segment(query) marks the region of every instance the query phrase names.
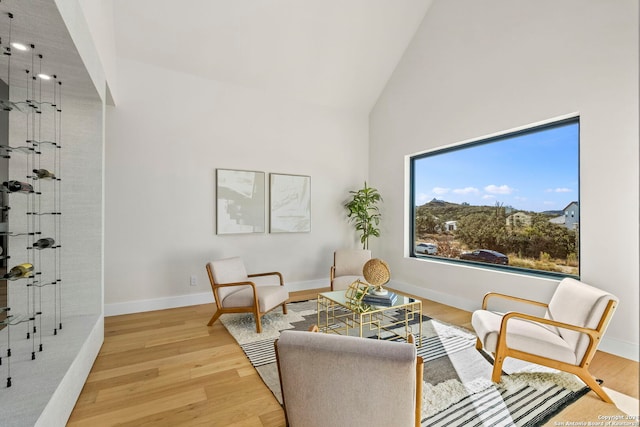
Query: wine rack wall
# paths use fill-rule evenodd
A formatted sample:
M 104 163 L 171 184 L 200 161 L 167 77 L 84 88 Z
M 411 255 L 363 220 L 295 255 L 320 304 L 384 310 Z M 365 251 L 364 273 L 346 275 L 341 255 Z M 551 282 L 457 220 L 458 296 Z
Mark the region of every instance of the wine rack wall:
M 47 341 L 62 333 L 61 222 L 61 166 L 62 84 L 56 75 L 46 75 L 41 72 L 46 59 L 34 44 L 15 45 L 11 39 L 11 21 L 14 16 L 10 13 L 0 19 L 7 20 L 8 33 L 1 34 L 0 47 L 6 71 L 0 82 L 0 327 L 0 372 L 6 373 L 6 387 L 11 387 L 13 381 L 11 369 L 12 360 L 30 360 L 34 363 L 46 363 L 46 359 L 38 356 L 47 349 Z

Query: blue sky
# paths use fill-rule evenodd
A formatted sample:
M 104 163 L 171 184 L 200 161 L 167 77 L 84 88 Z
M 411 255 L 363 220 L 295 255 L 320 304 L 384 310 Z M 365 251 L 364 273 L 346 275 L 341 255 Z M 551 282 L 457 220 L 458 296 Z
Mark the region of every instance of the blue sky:
M 501 139 L 490 143 L 473 145 L 469 148 L 449 151 L 415 160 L 415 199 L 418 206 L 435 198 L 454 203 L 466 202 L 472 205 L 494 205 L 498 202 L 506 206 L 512 206 L 517 209 L 538 212 L 563 209 L 569 202 L 579 200 L 579 183 L 578 160 L 579 130 L 578 122 L 571 122 L 563 125 Z

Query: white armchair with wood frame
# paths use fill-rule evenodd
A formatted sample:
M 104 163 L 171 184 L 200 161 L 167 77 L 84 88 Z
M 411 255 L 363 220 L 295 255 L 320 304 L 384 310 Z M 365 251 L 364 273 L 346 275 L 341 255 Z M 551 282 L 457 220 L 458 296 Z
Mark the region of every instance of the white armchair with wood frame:
M 213 292 L 216 305 L 216 310 L 207 326 L 211 326 L 222 314 L 246 312 L 253 313 L 255 318 L 257 332 L 262 333 L 261 316 L 281 305 L 283 313 L 287 314 L 286 305 L 289 295 L 285 288 L 282 274 L 278 272 L 272 272 L 253 274 L 247 274 L 243 261 L 238 257 L 213 261 L 207 264 L 206 268 Z
M 589 366 L 617 305 L 619 299 L 611 294 L 571 278 L 564 278 L 559 284 L 549 304 L 496 293 L 489 293 L 483 298 L 482 309 L 474 312 L 472 318 L 472 325 L 478 337 L 476 347 L 479 351 L 483 348 L 494 355 L 494 364 L 491 381 L 500 382 L 503 363 L 507 356 L 575 374 L 605 402 L 612 403 L 611 399 L 588 371 Z M 547 310 L 544 317 L 518 312 L 500 313 L 488 310 L 489 302 L 495 298 L 526 304 Z
M 276 355 L 286 421 L 289 427 L 360 426 L 373 427 L 404 426 L 420 426 L 422 401 L 423 361 L 418 355 L 414 343 L 397 342 L 341 335 L 284 330 L 275 344 Z
M 362 249 L 339 249 L 334 252 L 334 262 L 330 269 L 330 280 L 331 290 L 346 290 L 355 280 L 360 279 L 364 282 L 363 275 L 363 267 L 367 261 L 371 260 L 371 251 Z

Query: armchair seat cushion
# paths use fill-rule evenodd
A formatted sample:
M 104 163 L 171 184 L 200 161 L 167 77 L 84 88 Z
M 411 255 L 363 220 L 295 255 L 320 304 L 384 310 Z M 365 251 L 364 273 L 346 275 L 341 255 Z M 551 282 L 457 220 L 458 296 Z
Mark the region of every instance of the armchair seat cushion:
M 276 286 L 258 286 L 258 299 L 260 312 L 265 312 L 270 310 L 288 299 L 289 296 L 287 291 L 284 286 Z M 222 307 L 252 307 L 254 304 L 254 295 L 250 285 L 240 287 L 238 290 L 227 295 L 222 302 Z
M 578 363 L 576 355 L 570 345 L 555 332 L 542 324 L 531 321 L 513 318 L 507 322 L 507 344 L 509 348 L 526 352 L 535 351 L 535 354 L 574 365 Z M 473 313 L 472 320 L 472 325 L 486 350 L 495 353 L 503 314 L 484 310 L 478 310 Z

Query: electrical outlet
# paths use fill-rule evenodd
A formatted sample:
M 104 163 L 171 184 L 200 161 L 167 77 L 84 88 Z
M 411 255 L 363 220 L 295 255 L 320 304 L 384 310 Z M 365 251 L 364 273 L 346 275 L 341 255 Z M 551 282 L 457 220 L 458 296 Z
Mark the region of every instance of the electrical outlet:
M 196 286 L 197 284 L 197 276 L 195 275 L 191 275 L 190 280 L 190 286 Z

